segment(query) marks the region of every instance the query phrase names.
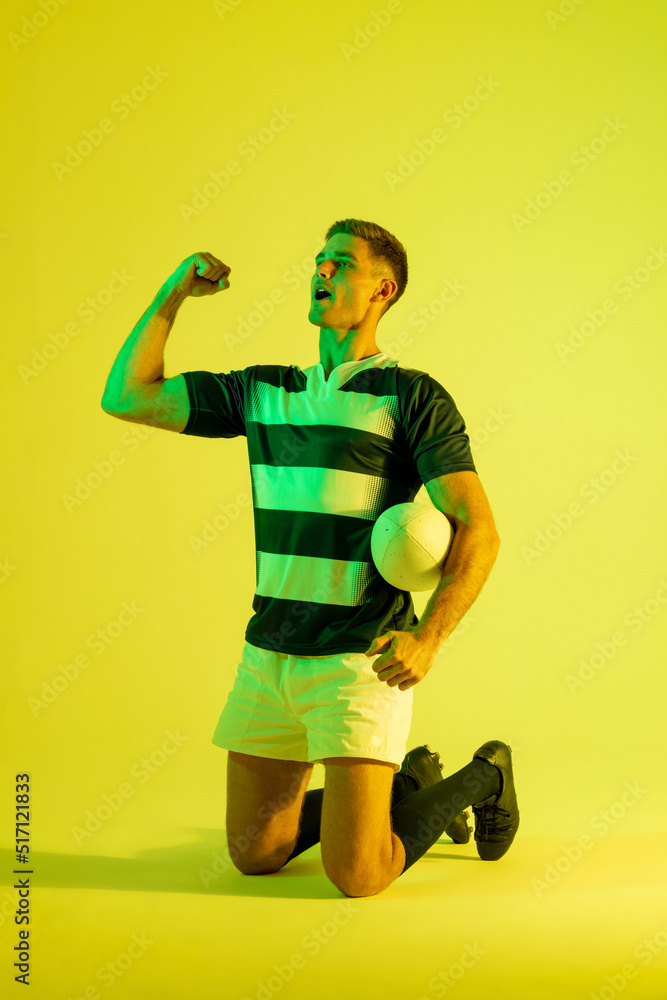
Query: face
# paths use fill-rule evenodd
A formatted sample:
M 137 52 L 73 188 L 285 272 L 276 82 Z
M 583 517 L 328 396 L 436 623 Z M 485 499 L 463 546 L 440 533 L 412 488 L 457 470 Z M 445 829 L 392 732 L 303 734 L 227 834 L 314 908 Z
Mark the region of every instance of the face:
M 343 329 L 355 329 L 374 312 L 379 320 L 383 305 L 397 287 L 393 279 L 372 276 L 373 263 L 368 254 L 368 245 L 365 240 L 346 233 L 338 233 L 331 237 L 316 258 L 314 275 L 311 280 L 311 299 L 308 320 L 319 327 Z M 320 285 L 330 292 L 330 296 L 320 299 L 316 298 L 316 291 Z

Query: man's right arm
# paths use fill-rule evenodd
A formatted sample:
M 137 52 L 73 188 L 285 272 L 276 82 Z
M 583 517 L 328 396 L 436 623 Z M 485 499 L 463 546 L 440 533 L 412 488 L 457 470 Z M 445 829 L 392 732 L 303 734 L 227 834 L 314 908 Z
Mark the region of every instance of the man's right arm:
M 186 427 L 191 409 L 184 375 L 164 378 L 164 352 L 166 341 L 181 303 L 189 296 L 198 297 L 215 293 L 229 286 L 228 276 L 231 269 L 210 253 L 197 253 L 186 259 L 163 285 L 121 348 L 109 374 L 101 403 L 103 411 L 121 419 L 147 424 L 180 433 Z

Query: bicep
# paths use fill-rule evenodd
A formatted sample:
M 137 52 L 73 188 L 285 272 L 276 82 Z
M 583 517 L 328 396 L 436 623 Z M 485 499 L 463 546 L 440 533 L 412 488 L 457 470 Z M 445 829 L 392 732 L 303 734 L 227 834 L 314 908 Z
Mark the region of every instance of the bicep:
M 127 421 L 148 424 L 159 428 L 181 433 L 187 425 L 190 413 L 190 405 L 188 392 L 184 375 L 180 374 L 167 379 L 163 379 L 135 388 L 126 396 L 122 408 L 112 414 Z
M 467 470 L 436 476 L 424 483 L 433 505 L 449 519 L 453 528 L 457 528 L 459 523 L 472 527 L 484 527 L 498 539 L 498 535 L 489 502 L 477 473 Z

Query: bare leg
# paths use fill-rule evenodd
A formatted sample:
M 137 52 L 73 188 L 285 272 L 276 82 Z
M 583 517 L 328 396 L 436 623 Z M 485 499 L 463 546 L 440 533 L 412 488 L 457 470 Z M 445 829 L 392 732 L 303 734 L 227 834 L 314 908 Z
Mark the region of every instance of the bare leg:
M 323 864 L 328 877 L 347 896 L 362 896 L 375 894 L 390 884 L 402 872 L 406 858 L 402 842 L 391 830 L 390 809 L 391 790 L 394 768 L 392 764 L 366 758 L 333 757 L 324 759 L 326 772 L 321 824 L 321 847 Z
M 313 767 L 312 763 L 264 758 L 228 750 L 227 783 L 227 813 L 226 826 L 230 858 L 238 869 L 246 874 L 266 874 L 276 871 L 284 865 L 295 845 L 303 799 Z

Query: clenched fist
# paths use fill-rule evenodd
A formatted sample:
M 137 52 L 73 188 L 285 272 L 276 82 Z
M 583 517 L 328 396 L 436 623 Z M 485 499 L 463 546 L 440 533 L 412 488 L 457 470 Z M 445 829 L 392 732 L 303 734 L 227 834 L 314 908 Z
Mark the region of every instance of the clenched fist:
M 216 293 L 229 287 L 230 283 L 228 277 L 232 268 L 222 262 L 210 252 L 198 252 L 185 259 L 168 280 L 170 288 L 178 288 L 184 295 L 197 297 Z

